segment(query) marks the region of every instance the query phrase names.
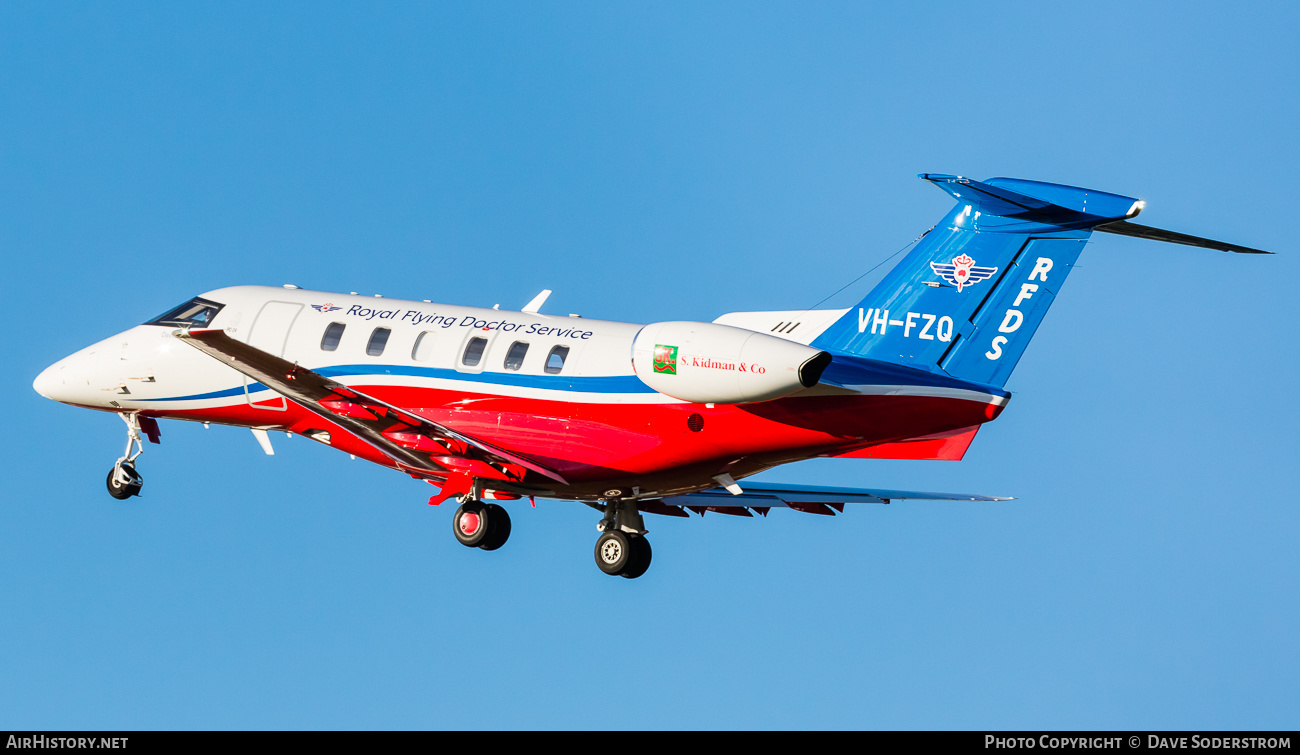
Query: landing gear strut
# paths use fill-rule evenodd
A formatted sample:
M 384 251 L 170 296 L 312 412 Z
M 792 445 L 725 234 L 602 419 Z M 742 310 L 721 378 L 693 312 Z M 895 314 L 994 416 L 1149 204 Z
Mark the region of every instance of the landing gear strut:
M 143 477 L 135 470 L 134 462 L 143 453 L 143 446 L 140 434 L 140 423 L 137 415 L 133 413 L 122 413 L 118 415 L 127 424 L 128 438 L 124 456 L 118 459 L 109 473 L 106 482 L 108 493 L 116 499 L 123 500 L 138 495 L 143 485 Z
M 511 530 L 510 517 L 504 508 L 496 504 L 485 504 L 469 497 L 458 507 L 453 518 L 453 530 L 458 541 L 464 545 L 490 551 L 500 548 L 508 540 Z
M 604 518 L 597 526 L 602 533 L 596 543 L 594 556 L 598 567 L 606 574 L 632 579 L 642 576 L 649 568 L 652 557 L 652 551 L 641 516 L 634 501 L 613 501 L 606 505 Z

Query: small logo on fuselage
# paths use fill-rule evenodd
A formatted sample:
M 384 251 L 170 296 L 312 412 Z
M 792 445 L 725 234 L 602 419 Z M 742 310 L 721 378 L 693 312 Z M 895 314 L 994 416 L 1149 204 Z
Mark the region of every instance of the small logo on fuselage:
M 666 345 L 656 344 L 653 355 L 653 369 L 655 373 L 668 374 L 677 374 L 677 365 L 678 347 Z
M 318 312 L 327 313 L 341 309 L 341 307 L 333 305 L 332 303 L 325 303 L 327 304 L 311 305 L 313 309 L 317 310 Z
M 988 278 L 995 274 L 999 268 L 993 267 L 983 267 L 975 266 L 975 260 L 964 253 L 952 259 L 950 263 L 931 262 L 930 265 L 936 274 L 957 288 L 958 292 L 962 291 L 963 287 L 975 284 Z

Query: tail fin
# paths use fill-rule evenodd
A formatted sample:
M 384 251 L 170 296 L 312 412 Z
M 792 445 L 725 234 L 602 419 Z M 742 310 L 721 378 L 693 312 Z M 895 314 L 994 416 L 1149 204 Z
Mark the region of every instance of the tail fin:
M 1252 252 L 1256 250 L 1128 223 L 1145 205 L 1134 198 L 1071 186 L 997 177 L 981 182 L 950 175 L 920 174 L 959 200 L 953 210 L 856 306 L 813 341 L 813 347 L 945 373 L 953 377 L 999 387 L 1004 385 L 1094 229 L 1231 251 Z

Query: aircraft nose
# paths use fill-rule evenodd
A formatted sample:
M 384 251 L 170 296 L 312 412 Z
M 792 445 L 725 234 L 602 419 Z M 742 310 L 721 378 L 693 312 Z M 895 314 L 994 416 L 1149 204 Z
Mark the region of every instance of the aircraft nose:
M 38 375 L 33 382 L 33 387 L 40 395 L 59 402 L 82 405 L 95 405 L 99 403 L 98 391 L 92 389 L 90 382 L 96 371 L 92 356 L 80 351 L 49 366 Z
M 66 377 L 66 360 L 61 360 L 43 370 L 33 381 L 33 388 L 42 396 L 56 401 L 61 400 Z
M 124 332 L 98 342 L 69 355 L 49 366 L 34 379 L 33 387 L 36 392 L 49 399 L 76 406 L 121 408 L 119 396 L 126 396 L 131 393 L 126 387 L 126 381 L 138 375 L 143 383 L 146 374 L 150 376 L 148 382 L 152 382 L 152 361 L 158 341 L 151 339 L 141 340 L 135 330 Z M 150 364 L 141 367 L 141 355 L 148 359 Z M 150 329 L 153 335 L 159 335 L 158 329 Z

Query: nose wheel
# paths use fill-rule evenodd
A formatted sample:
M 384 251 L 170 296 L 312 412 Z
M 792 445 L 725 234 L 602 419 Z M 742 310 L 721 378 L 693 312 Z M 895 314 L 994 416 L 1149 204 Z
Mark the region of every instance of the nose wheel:
M 119 500 L 123 500 L 138 495 L 142 487 L 143 481 L 142 477 L 136 472 L 132 463 L 125 461 L 121 461 L 109 472 L 106 483 L 108 491 L 111 496 Z

